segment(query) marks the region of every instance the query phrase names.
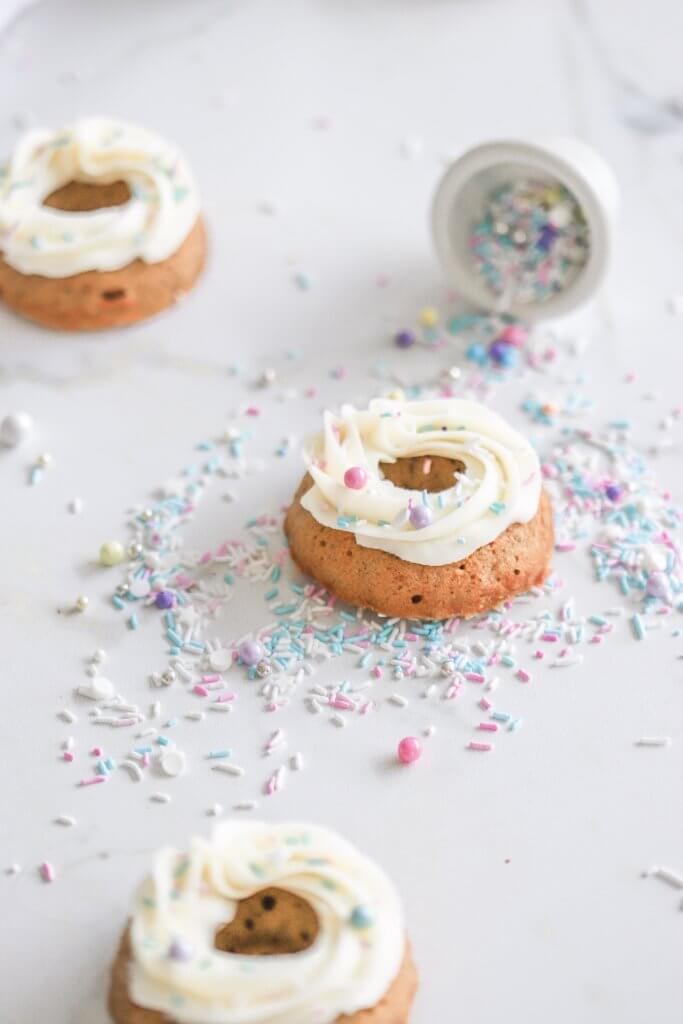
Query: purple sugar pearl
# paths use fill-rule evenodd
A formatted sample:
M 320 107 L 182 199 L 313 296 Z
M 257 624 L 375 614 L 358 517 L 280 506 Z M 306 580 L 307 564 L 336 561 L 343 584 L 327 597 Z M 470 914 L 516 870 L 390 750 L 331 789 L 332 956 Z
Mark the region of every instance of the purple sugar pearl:
M 174 597 L 173 593 L 167 590 L 160 590 L 155 597 L 155 603 L 156 607 L 162 610 L 170 609 L 174 603 Z
M 493 362 L 499 366 L 510 367 L 515 365 L 518 360 L 518 353 L 515 347 L 500 339 L 493 342 L 489 349 L 489 355 Z
M 419 504 L 412 507 L 410 511 L 409 518 L 412 525 L 415 529 L 422 529 L 427 527 L 432 523 L 433 517 L 431 510 L 423 504 Z
M 180 962 L 186 962 L 192 958 L 193 952 L 189 944 L 183 940 L 178 938 L 174 938 L 169 946 L 167 954 L 168 958 Z
M 401 330 L 396 333 L 394 340 L 397 347 L 402 348 L 408 348 L 413 346 L 416 341 L 415 335 L 410 330 Z
M 245 640 L 238 646 L 238 654 L 243 663 L 250 667 L 257 666 L 264 658 L 264 649 L 262 645 L 256 641 L 250 640 Z
M 617 502 L 621 496 L 621 489 L 618 485 L 614 484 L 610 484 L 606 489 L 605 493 L 608 499 L 613 502 Z

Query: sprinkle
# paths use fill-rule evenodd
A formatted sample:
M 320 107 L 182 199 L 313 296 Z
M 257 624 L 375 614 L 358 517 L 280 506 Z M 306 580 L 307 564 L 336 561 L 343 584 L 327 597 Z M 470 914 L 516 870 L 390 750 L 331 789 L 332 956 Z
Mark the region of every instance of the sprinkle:
M 485 731 L 494 732 L 498 731 L 498 725 L 494 722 L 482 722 L 476 727 L 481 731 Z
M 56 877 L 55 869 L 51 863 L 45 860 L 39 867 L 40 876 L 44 882 L 51 883 L 55 881 Z
M 66 722 L 70 724 L 77 722 L 77 718 L 75 714 L 68 709 L 64 708 L 58 713 L 61 718 Z
M 55 820 L 56 823 L 65 826 L 72 827 L 76 825 L 77 821 L 75 817 L 69 815 L 61 814 Z
M 640 737 L 635 743 L 636 746 L 645 747 L 667 747 L 671 745 L 672 741 L 671 737 Z
M 222 772 L 235 777 L 242 777 L 245 773 L 245 769 L 238 765 L 230 763 L 219 763 L 212 766 L 213 770 Z
M 165 793 L 161 792 L 156 792 L 151 795 L 150 800 L 158 803 L 167 804 L 171 802 L 171 796 Z
M 467 748 L 473 751 L 484 752 L 488 752 L 493 749 L 493 745 L 488 743 L 484 743 L 475 741 L 470 741 Z
M 252 801 L 243 801 L 234 805 L 233 804 L 233 809 L 237 811 L 242 810 L 247 811 L 255 809 L 257 805 L 256 801 L 250 800 Z
M 646 633 L 644 624 L 639 614 L 635 613 L 631 619 L 631 623 L 634 635 L 639 640 L 645 639 Z
M 667 867 L 659 866 L 650 869 L 644 873 L 646 877 L 655 877 L 663 881 L 677 889 L 683 889 L 683 876 L 677 872 Z
M 396 693 L 394 693 L 387 699 L 392 703 L 398 706 L 403 707 L 408 706 L 408 701 L 402 696 Z

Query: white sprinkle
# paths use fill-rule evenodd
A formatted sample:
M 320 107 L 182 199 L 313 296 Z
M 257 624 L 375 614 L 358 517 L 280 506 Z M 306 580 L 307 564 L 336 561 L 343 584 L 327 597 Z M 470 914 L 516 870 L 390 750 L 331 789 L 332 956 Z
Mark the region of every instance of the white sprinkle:
M 70 710 L 65 708 L 61 710 L 58 714 L 64 721 L 70 724 L 77 722 L 77 717 Z
M 219 703 L 214 702 L 209 705 L 209 711 L 228 712 L 232 712 L 233 709 L 231 703 L 227 702 L 223 702 Z
M 302 769 L 304 765 L 302 753 L 298 752 L 290 758 L 290 768 L 294 771 L 298 771 Z
M 216 817 L 220 816 L 223 812 L 223 806 L 219 803 L 214 803 L 207 813 L 209 816 Z
M 635 745 L 643 747 L 667 747 L 671 745 L 672 741 L 671 737 L 642 737 L 636 741 Z
M 485 686 L 485 690 L 490 691 L 488 692 L 494 691 L 497 687 L 499 683 L 498 677 L 495 677 L 489 681 Z
M 333 714 L 331 717 L 331 722 L 340 728 L 346 728 L 346 720 L 339 714 Z
M 234 810 L 244 810 L 246 811 L 256 809 L 257 805 L 256 801 L 243 801 L 232 806 Z
M 161 704 L 159 701 L 155 701 L 150 705 L 149 714 L 149 718 L 158 718 L 161 713 Z
M 683 876 L 672 869 L 662 866 L 657 866 L 650 869 L 644 873 L 646 877 L 655 877 L 660 879 L 675 888 L 679 889 L 683 889 Z
M 143 772 L 137 763 L 132 760 L 126 759 L 120 762 L 120 767 L 128 770 L 135 781 L 141 781 L 143 777 Z
M 402 696 L 398 694 L 394 693 L 388 698 L 389 702 L 401 707 L 407 707 L 408 703 L 407 699 Z
M 423 731 L 423 735 L 428 738 L 434 735 L 436 731 L 436 727 L 432 724 L 428 725 Z
M 170 795 L 160 792 L 156 792 L 151 795 L 150 799 L 155 802 L 166 804 L 170 803 L 172 799 Z
M 102 649 L 96 649 L 92 656 L 91 661 L 97 664 L 101 664 L 105 662 L 107 657 L 106 651 Z
M 561 658 L 557 658 L 552 662 L 550 667 L 554 668 L 559 667 L 570 667 L 583 663 L 583 655 L 575 655 L 573 656 L 566 656 Z
M 137 738 L 156 737 L 158 733 L 158 729 L 151 727 L 137 733 Z
M 222 763 L 222 762 L 212 766 L 213 770 L 222 772 L 229 775 L 239 777 L 245 775 L 245 769 L 239 765 L 228 763 Z
M 72 816 L 63 814 L 58 816 L 55 820 L 56 823 L 65 826 L 69 826 L 71 827 L 76 825 L 76 818 Z
M 64 750 L 70 751 L 74 749 L 75 743 L 74 737 L 69 736 L 62 744 Z
M 4 870 L 7 875 L 15 875 L 20 873 L 22 869 L 18 863 L 13 863 Z
M 204 712 L 190 712 L 185 714 L 185 718 L 192 721 L 200 721 L 204 720 L 205 716 Z
M 68 502 L 67 509 L 70 514 L 77 515 L 81 514 L 83 507 L 83 502 L 81 498 L 77 497 Z

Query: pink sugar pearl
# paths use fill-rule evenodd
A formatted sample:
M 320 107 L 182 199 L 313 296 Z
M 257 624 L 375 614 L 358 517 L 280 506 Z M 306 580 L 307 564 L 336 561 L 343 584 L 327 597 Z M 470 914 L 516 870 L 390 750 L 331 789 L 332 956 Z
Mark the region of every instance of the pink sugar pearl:
M 526 329 L 519 325 L 509 325 L 504 328 L 498 339 L 508 344 L 518 347 L 524 346 L 528 336 Z
M 410 764 L 416 761 L 421 757 L 422 751 L 422 746 L 419 740 L 415 737 L 405 737 L 399 742 L 397 751 L 399 761 L 404 764 Z
M 349 489 L 360 490 L 366 485 L 368 478 L 368 473 L 364 468 L 356 466 L 348 469 L 344 475 L 344 483 Z

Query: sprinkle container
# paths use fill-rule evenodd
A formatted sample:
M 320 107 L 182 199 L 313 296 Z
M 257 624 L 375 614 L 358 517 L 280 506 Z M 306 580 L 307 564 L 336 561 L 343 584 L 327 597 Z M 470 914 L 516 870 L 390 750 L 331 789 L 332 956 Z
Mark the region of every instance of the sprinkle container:
M 578 139 L 563 139 L 542 145 L 519 141 L 491 141 L 468 150 L 450 165 L 437 187 L 431 210 L 436 251 L 449 279 L 463 299 L 488 312 L 504 314 L 530 322 L 571 312 L 592 297 L 605 276 L 611 253 L 619 199 L 619 186 L 611 169 L 601 156 Z

